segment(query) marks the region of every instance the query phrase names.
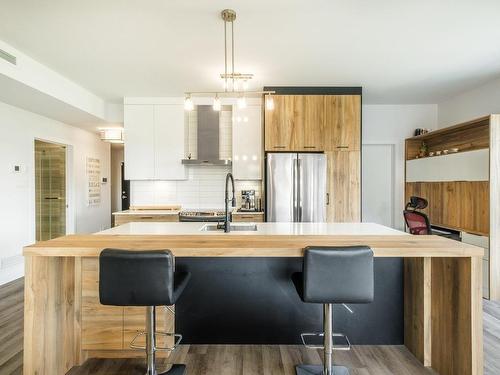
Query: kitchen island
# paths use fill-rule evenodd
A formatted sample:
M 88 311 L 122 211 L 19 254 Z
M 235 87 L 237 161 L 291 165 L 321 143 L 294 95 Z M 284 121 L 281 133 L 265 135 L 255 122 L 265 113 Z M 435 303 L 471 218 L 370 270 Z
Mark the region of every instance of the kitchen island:
M 435 236 L 412 236 L 376 224 L 258 223 L 249 231 L 234 231 L 227 234 L 203 229 L 204 223 L 131 223 L 93 235 L 74 235 L 35 244 L 23 249 L 26 256 L 24 374 L 63 374 L 89 357 L 126 357 L 134 354 L 127 349 L 130 339 L 142 325 L 140 311 L 99 305 L 97 296 L 98 272 L 97 260 L 102 249 L 110 247 L 135 250 L 170 249 L 176 257 L 176 267 L 185 267 L 195 273 L 192 284 L 177 305 L 176 328 L 182 333 L 187 330 L 187 339 L 197 332 L 189 327 L 202 326 L 204 319 L 215 319 L 218 313 L 240 311 L 252 301 L 256 325 L 248 332 L 236 329 L 234 337 L 226 336 L 225 340 L 233 339 L 238 343 L 255 343 L 272 339 L 273 335 L 254 333 L 259 326 L 262 333 L 280 323 L 285 327 L 300 328 L 302 324 L 321 324 L 318 309 L 305 310 L 297 296 L 291 294 L 289 274 L 299 267 L 304 247 L 314 245 L 335 246 L 366 245 L 372 248 L 380 268 L 378 272 L 391 277 L 380 277 L 380 289 L 375 295 L 376 300 L 383 300 L 389 312 L 397 315 L 400 306 L 401 319 L 391 319 L 396 329 L 387 337 L 365 337 L 356 330 L 352 330 L 358 342 L 383 339 L 392 342 L 401 334 L 401 341 L 425 366 L 430 366 L 442 375 L 481 375 L 483 370 L 482 346 L 481 263 L 483 249 Z M 233 289 L 241 293 L 220 294 L 217 289 L 200 293 L 196 275 L 225 289 Z M 273 315 L 269 306 L 277 297 L 288 303 L 281 308 L 290 317 L 283 322 L 283 315 Z M 353 319 L 358 327 L 367 315 L 361 310 L 356 310 L 354 315 L 346 316 L 343 328 L 350 329 L 348 322 Z M 247 316 L 234 316 L 227 327 L 245 327 Z M 171 328 L 173 321 L 166 316 L 160 316 L 162 327 Z M 205 294 L 210 298 L 210 292 L 214 297 L 200 302 L 192 298 Z M 212 303 L 210 311 L 200 309 L 219 297 L 219 302 Z M 240 300 L 226 307 L 235 294 Z M 261 318 L 267 315 L 273 323 L 269 325 Z M 221 338 L 213 336 L 212 344 Z M 227 280 L 235 280 L 234 284 L 227 284 Z M 382 313 L 383 324 L 388 324 Z M 388 296 L 398 300 L 390 302 Z M 209 330 L 205 334 L 216 334 Z

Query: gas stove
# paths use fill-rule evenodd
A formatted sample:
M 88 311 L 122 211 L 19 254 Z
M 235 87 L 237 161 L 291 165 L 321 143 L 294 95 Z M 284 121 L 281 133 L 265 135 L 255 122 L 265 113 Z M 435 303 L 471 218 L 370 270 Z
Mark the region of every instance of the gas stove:
M 218 222 L 224 220 L 225 212 L 219 209 L 213 210 L 204 209 L 202 210 L 187 210 L 179 212 L 179 221 L 184 222 Z

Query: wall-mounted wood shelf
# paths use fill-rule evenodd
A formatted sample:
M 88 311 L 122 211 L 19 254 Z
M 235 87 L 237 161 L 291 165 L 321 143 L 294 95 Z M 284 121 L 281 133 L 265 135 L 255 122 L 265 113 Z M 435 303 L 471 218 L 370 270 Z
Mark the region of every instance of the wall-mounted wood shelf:
M 428 152 L 433 152 L 446 150 L 450 150 L 454 148 L 458 148 L 460 152 L 489 148 L 490 140 L 490 116 L 486 116 L 467 122 L 429 132 L 429 133 L 409 138 L 406 139 L 406 160 L 416 159 L 423 141 L 428 145 Z
M 445 128 L 440 129 L 418 136 L 406 138 L 406 171 L 405 175 L 406 191 L 406 201 L 413 195 L 424 197 L 429 201 L 429 207 L 423 211 L 428 213 L 431 224 L 482 236 L 489 237 L 489 258 L 483 259 L 483 267 L 487 275 L 488 283 L 485 284 L 485 295 L 494 300 L 500 300 L 500 200 L 498 192 L 500 188 L 500 115 L 493 114 Z M 475 153 L 458 158 L 450 173 L 445 173 L 438 168 L 443 168 L 443 160 L 440 156 L 448 156 L 487 148 L 488 154 L 484 161 L 473 160 Z M 436 156 L 425 156 L 416 158 L 423 141 L 427 144 L 427 153 L 458 148 L 459 152 Z M 438 158 L 435 162 L 425 162 L 421 169 L 416 169 L 415 159 L 427 159 Z

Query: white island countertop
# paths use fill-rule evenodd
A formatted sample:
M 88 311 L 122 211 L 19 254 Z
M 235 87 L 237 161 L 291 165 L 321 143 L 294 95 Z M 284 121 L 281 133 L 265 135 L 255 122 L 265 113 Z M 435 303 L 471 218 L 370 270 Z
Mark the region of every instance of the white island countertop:
M 202 228 L 206 225 L 216 225 L 216 223 L 186 222 L 131 222 L 120 226 L 95 233 L 99 235 L 201 235 L 205 236 L 216 235 L 261 235 L 265 236 L 274 235 L 287 235 L 292 236 L 317 235 L 405 235 L 406 233 L 374 223 L 273 223 L 269 222 L 263 223 L 231 223 L 232 226 L 241 226 L 256 225 L 257 231 L 232 231 L 226 234 L 222 230 L 214 231 L 203 231 Z

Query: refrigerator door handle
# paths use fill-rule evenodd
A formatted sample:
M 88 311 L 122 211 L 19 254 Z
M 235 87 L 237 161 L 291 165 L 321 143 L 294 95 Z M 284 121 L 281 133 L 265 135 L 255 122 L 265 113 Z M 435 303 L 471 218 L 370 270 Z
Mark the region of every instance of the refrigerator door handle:
M 297 159 L 293 159 L 292 170 L 292 201 L 293 199 L 292 206 L 292 221 L 294 222 L 298 220 L 296 218 L 297 214 L 297 167 L 296 169 L 297 163 Z
M 302 222 L 302 215 L 301 186 L 301 170 L 302 166 L 300 158 L 297 158 L 297 187 L 298 185 L 297 194 L 297 220 L 298 222 Z

